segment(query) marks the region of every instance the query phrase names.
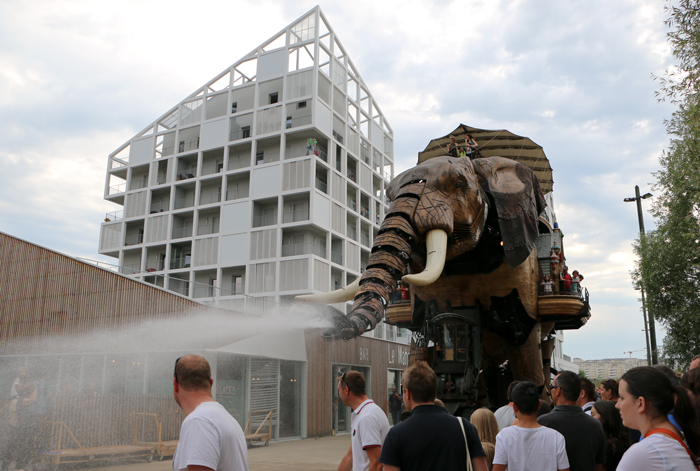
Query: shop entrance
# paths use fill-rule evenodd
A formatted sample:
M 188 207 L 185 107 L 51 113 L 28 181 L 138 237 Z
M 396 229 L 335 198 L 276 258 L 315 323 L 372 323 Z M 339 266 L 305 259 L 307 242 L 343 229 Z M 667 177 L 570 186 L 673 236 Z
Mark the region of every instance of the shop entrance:
M 402 395 L 401 376 L 402 370 L 396 369 L 387 369 L 387 398 L 390 398 L 392 395 L 392 388 L 396 387 L 398 395 Z M 391 412 L 387 415 L 391 425 L 397 424 L 394 421 Z M 391 402 L 389 399 L 388 406 Z
M 332 368 L 332 377 L 331 381 L 332 399 L 331 405 L 332 409 L 332 427 L 333 433 L 348 433 L 350 430 L 350 415 L 352 411 L 350 407 L 346 407 L 342 402 L 338 393 L 338 379 L 344 372 L 352 370 L 360 372 L 364 374 L 366 382 L 366 390 L 371 391 L 371 383 L 370 368 L 356 365 L 333 364 Z

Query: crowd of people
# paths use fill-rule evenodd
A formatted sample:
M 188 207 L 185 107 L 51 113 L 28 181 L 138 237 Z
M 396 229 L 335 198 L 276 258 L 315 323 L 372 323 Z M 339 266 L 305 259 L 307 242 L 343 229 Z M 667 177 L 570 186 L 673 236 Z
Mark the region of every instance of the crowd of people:
M 515 381 L 508 388 L 508 404 L 493 412 L 489 408 L 476 409 L 469 421 L 451 416 L 437 397 L 437 376 L 425 362 L 416 362 L 402 374 L 403 396 L 394 387 L 388 403 L 395 426 L 390 428 L 385 416 L 375 413 L 365 415 L 363 408 L 371 403 L 364 390 L 364 379 L 359 372 L 348 372 L 337 381 L 340 397 L 346 405 L 353 407 L 353 444 L 338 468 L 339 471 L 356 469 L 413 470 L 431 469 L 496 471 L 543 470 L 599 471 L 608 470 L 699 470 L 700 460 L 700 354 L 691 362 L 691 369 L 680 377 L 665 365 L 634 368 L 625 373 L 620 380 L 606 379 L 596 388 L 593 382 L 570 371 L 561 372 L 552 381 L 549 392 L 553 408 L 541 400 L 541 390 L 531 381 Z M 396 414 L 403 403 L 410 414 L 396 425 Z M 353 459 L 359 453 L 363 460 L 360 467 Z
M 514 381 L 507 390 L 508 404 L 493 412 L 489 408 L 476 409 L 469 420 L 451 415 L 437 397 L 438 381 L 435 372 L 423 361 L 415 362 L 401 374 L 402 392 L 393 387 L 388 403 L 394 425 L 390 425 L 386 413 L 367 396 L 365 376 L 357 371 L 346 371 L 337 380 L 338 398 L 351 410 L 351 445 L 338 466 L 338 471 L 365 470 L 471 470 L 475 471 L 562 470 L 581 471 L 700 470 L 700 358 L 700 354 L 691 361 L 689 370 L 681 377 L 664 365 L 629 369 L 619 380 L 607 379 L 596 388 L 593 382 L 570 371 L 559 372 L 548 389 L 553 409 L 542 399 L 542 388 L 529 381 Z M 246 442 L 242 428 L 226 409 L 213 399 L 211 369 L 206 359 L 197 355 L 187 355 L 176 360 L 173 376 L 173 396 L 185 415 L 172 465 L 175 470 L 208 469 L 226 471 L 248 470 Z M 10 407 L 10 425 L 15 427 L 9 452 L 15 460 L 15 469 L 21 469 L 26 455 L 14 457 L 31 440 L 32 428 L 20 429 L 23 421 L 30 422 L 29 411 L 41 404 L 42 381 L 28 382 L 26 369 L 22 369 L 12 386 Z M 407 416 L 399 418 L 398 413 L 404 406 Z
M 580 274 L 578 270 L 574 270 L 570 275 L 568 272 L 568 267 L 564 266 L 559 276 L 558 282 L 558 293 L 561 294 L 582 296 L 582 292 L 581 283 L 584 278 L 582 274 Z M 545 275 L 540 283 L 541 289 L 540 291 L 542 295 L 551 295 L 555 294 L 555 284 L 549 275 Z

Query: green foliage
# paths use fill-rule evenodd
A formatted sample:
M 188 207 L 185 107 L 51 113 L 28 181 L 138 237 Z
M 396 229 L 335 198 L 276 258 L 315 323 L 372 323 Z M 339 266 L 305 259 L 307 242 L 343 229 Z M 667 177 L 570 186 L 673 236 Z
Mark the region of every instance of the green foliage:
M 682 0 L 666 7 L 669 17 L 666 23 L 671 29 L 667 36 L 679 65 L 661 78 L 655 77 L 660 83 L 660 100 L 668 99 L 678 107 L 671 118 L 665 122 L 671 140 L 669 148 L 660 159 L 662 169 L 654 174 L 657 180 L 654 188 L 656 195 L 652 210 L 660 225 L 634 245 L 640 261 L 632 275 L 636 286 L 643 284 L 647 294 L 648 307 L 668 331 L 663 347 L 665 362 L 671 366 L 687 365 L 692 357 L 700 351 L 700 0 Z
M 584 370 L 582 369 L 580 369 L 578 374 L 579 374 L 580 379 L 581 378 L 586 378 L 586 374 Z

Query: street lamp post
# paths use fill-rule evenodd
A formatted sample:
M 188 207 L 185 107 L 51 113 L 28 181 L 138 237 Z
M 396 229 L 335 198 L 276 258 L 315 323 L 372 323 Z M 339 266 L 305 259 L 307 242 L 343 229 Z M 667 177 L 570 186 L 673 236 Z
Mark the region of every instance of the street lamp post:
M 654 318 L 650 306 L 648 312 L 648 329 L 647 326 L 647 312 L 645 299 L 644 280 L 642 276 L 640 287 L 641 289 L 642 303 L 645 325 L 645 333 L 647 344 L 647 360 L 653 364 L 658 364 L 658 357 Z M 635 185 L 635 198 L 625 198 L 624 202 L 636 202 L 637 206 L 639 226 L 640 236 L 640 242 L 644 243 L 645 233 L 641 200 L 654 196 L 650 193 L 640 196 L 639 186 Z M 651 346 L 651 356 L 649 351 Z

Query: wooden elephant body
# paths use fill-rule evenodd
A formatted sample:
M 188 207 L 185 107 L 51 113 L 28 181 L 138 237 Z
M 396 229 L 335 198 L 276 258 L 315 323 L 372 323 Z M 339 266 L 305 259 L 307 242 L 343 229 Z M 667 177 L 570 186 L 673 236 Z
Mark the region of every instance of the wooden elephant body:
M 354 299 L 352 310 L 345 316 L 336 317 L 336 326 L 323 334 L 327 340 L 350 339 L 372 329 L 383 320 L 413 330 L 412 359 L 428 359 L 439 377 L 439 395 L 453 412 L 482 404 L 487 391 L 481 371 L 486 367 L 499 365 L 508 360 L 513 378 L 532 381 L 544 390 L 548 377 L 544 372 L 541 341 L 552 329 L 553 324 L 538 321 L 538 291 L 541 274 L 534 243 L 538 235 L 538 217 L 545 207 L 545 201 L 536 176 L 529 168 L 513 160 L 497 157 L 471 159 L 443 156 L 430 159 L 396 177 L 387 190 L 391 205 L 376 237 L 366 270 L 354 284 L 321 299 L 328 303 Z M 410 287 L 411 304 L 388 307 L 400 279 Z

